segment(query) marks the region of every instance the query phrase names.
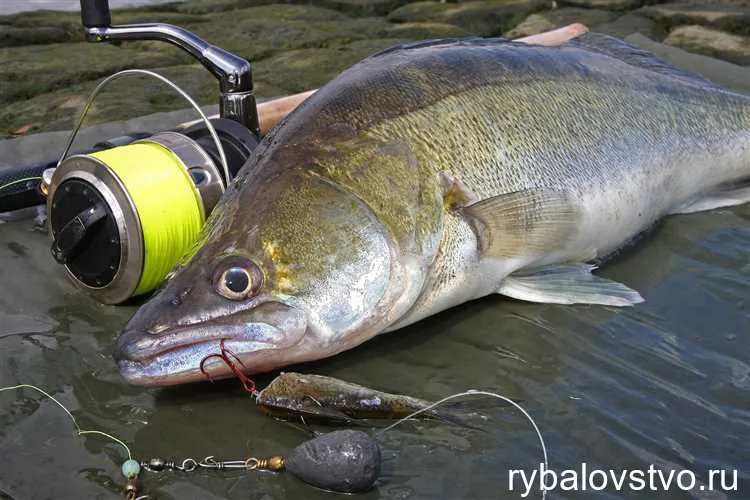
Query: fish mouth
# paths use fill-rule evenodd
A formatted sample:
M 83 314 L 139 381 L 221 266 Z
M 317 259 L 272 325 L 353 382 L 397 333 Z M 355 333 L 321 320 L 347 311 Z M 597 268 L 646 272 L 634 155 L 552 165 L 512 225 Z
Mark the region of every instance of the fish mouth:
M 251 311 L 240 312 L 195 323 L 148 330 L 138 324 L 126 327 L 118 339 L 114 355 L 122 377 L 130 384 L 144 386 L 165 386 L 233 376 L 231 368 L 217 356 L 221 351 L 222 342 L 225 349 L 236 355 L 244 371 L 251 373 L 267 371 L 280 366 L 289 350 L 295 348 L 303 339 L 307 329 L 307 323 L 303 314 L 295 308 L 276 303 L 266 303 Z

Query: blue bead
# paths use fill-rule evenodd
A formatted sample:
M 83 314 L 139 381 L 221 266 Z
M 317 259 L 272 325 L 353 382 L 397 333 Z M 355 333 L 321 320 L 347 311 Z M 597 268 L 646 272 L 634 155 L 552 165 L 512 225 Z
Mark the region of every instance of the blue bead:
M 129 459 L 122 464 L 122 473 L 126 478 L 137 477 L 140 471 L 140 467 L 139 463 L 135 460 Z

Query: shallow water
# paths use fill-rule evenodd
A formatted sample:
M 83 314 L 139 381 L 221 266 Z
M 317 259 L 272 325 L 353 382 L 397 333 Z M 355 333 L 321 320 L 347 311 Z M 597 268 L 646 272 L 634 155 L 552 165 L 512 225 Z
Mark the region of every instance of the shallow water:
M 750 206 L 670 218 L 638 247 L 601 271 L 604 276 L 623 281 L 642 292 L 648 301 L 631 309 L 527 304 L 495 297 L 473 302 L 367 343 L 338 357 L 299 369 L 432 400 L 468 388 L 489 389 L 520 400 L 540 426 L 550 449 L 550 466 L 555 470 L 590 468 L 629 470 L 654 464 L 663 470 L 693 470 L 699 481 L 693 494 L 672 487 L 668 492 L 569 492 L 555 491 L 550 498 L 747 498 L 750 490 L 750 335 Z M 49 256 L 48 236 L 27 219 L 0 224 L 0 385 L 31 383 L 49 390 L 71 408 L 83 427 L 107 430 L 128 442 L 138 457 L 200 458 L 207 455 L 231 458 L 282 453 L 307 438 L 303 431 L 260 415 L 235 381 L 201 384 L 166 390 L 146 390 L 122 384 L 110 356 L 114 338 L 135 308 L 102 306 L 75 290 Z M 508 470 L 537 468 L 542 456 L 534 432 L 517 411 L 484 404 L 482 410 L 492 418 L 486 433 L 429 422 L 408 423 L 383 436 L 384 472 L 375 489 L 360 498 L 520 498 L 521 491 L 508 493 Z M 94 438 L 79 439 L 60 408 L 29 391 L 0 394 L 0 498 L 23 499 L 64 498 L 120 498 L 120 449 Z M 288 474 L 207 473 L 144 475 L 142 483 L 147 492 L 160 499 L 332 498 L 330 494 L 307 487 Z M 738 491 L 722 493 L 698 490 L 708 482 L 708 469 L 738 469 Z

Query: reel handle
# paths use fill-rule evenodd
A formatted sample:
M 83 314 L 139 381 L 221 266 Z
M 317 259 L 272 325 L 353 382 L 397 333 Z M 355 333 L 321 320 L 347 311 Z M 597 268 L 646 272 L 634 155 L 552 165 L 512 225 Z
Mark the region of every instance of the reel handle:
M 106 208 L 100 203 L 98 203 L 92 207 L 84 209 L 64 226 L 56 237 L 51 248 L 51 252 L 56 261 L 61 264 L 67 264 L 74 253 L 86 236 L 88 231 L 107 216 Z
M 107 27 L 111 25 L 111 15 L 108 0 L 81 0 L 81 15 L 82 23 L 86 28 L 101 27 Z
M 220 116 L 238 122 L 260 138 L 260 129 L 253 82 L 251 64 L 243 58 L 219 47 L 210 44 L 191 32 L 181 27 L 168 24 L 158 23 L 120 25 L 111 25 L 111 17 L 108 0 L 81 0 L 81 15 L 87 41 L 117 43 L 130 40 L 156 40 L 166 42 L 176 46 L 185 51 L 197 60 L 218 79 L 220 94 Z

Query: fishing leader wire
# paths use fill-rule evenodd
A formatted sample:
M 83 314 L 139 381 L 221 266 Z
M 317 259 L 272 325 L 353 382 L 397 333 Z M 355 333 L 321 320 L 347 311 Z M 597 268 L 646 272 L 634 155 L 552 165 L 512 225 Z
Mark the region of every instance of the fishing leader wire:
M 467 390 L 447 396 L 398 420 L 392 424 L 378 431 L 375 435 L 380 436 L 418 415 L 436 408 L 454 399 L 469 396 L 480 396 L 496 398 L 513 406 L 520 411 L 531 424 L 538 438 L 542 450 L 545 469 L 549 471 L 549 464 L 547 448 L 540 429 L 528 411 L 515 401 L 505 396 L 493 392 L 474 389 Z M 204 369 L 204 364 L 208 359 L 218 358 L 226 364 L 240 381 L 244 389 L 256 403 L 259 395 L 254 382 L 242 371 L 246 368 L 239 357 L 225 346 L 223 338 L 220 343 L 220 353 L 211 354 L 205 357 L 200 364 L 200 369 L 209 380 L 214 382 Z M 546 499 L 547 490 L 541 485 L 541 492 L 542 500 Z M 243 369 L 240 369 L 234 365 L 234 361 L 238 362 Z M 314 397 L 308 396 L 320 406 L 322 406 Z M 301 415 L 302 422 L 306 425 L 304 419 Z
M 31 389 L 36 391 L 41 394 L 46 398 L 52 401 L 64 411 L 70 419 L 75 427 L 78 436 L 93 435 L 104 437 L 121 446 L 125 451 L 128 458 L 121 466 L 122 473 L 127 478 L 127 484 L 125 488 L 126 500 L 150 500 L 151 496 L 145 495 L 137 496 L 137 487 L 136 480 L 140 471 L 140 464 L 132 458 L 131 450 L 123 441 L 116 437 L 103 431 L 82 429 L 73 415 L 60 401 L 50 394 L 39 387 L 29 384 L 19 384 L 12 386 L 4 387 L 0 388 L 0 393 L 13 390 L 25 389 Z
M 364 491 L 371 488 L 378 478 L 380 470 L 380 449 L 375 439 L 362 431 L 354 430 L 339 430 L 320 435 L 299 445 L 286 456 L 279 455 L 266 458 L 251 457 L 240 460 L 218 461 L 211 455 L 199 461 L 192 458 L 185 459 L 180 463 L 157 458 L 139 462 L 133 458 L 129 447 L 120 439 L 103 431 L 82 429 L 73 415 L 60 401 L 42 389 L 30 384 L 20 384 L 1 388 L 0 392 L 23 389 L 33 389 L 63 409 L 75 426 L 78 436 L 93 435 L 104 437 L 121 446 L 128 458 L 121 464 L 121 470 L 127 481 L 124 491 L 127 500 L 152 500 L 150 495 L 137 496 L 138 488 L 137 479 L 141 471 L 160 472 L 171 470 L 189 473 L 199 470 L 214 470 L 218 471 L 240 469 L 250 471 L 264 471 L 279 472 L 287 470 L 303 481 L 322 489 L 345 493 Z M 549 469 L 547 449 L 541 431 L 531 415 L 519 404 L 509 398 L 493 392 L 471 389 L 466 391 L 450 395 L 408 415 L 376 433 L 380 436 L 412 418 L 454 399 L 470 396 L 492 397 L 513 405 L 527 418 L 533 427 L 541 444 L 545 467 Z M 546 499 L 547 489 L 541 488 L 541 498 Z
M 151 500 L 149 495 L 136 496 L 138 491 L 137 479 L 142 470 L 159 473 L 169 470 L 190 473 L 201 470 L 236 470 L 280 472 L 285 470 L 308 484 L 325 490 L 343 493 L 355 493 L 371 489 L 379 478 L 381 458 L 380 448 L 376 439 L 363 431 L 355 430 L 338 430 L 319 435 L 300 444 L 285 456 L 279 455 L 266 458 L 249 457 L 245 459 L 224 461 L 216 460 L 212 454 L 199 461 L 192 458 L 186 458 L 180 462 L 156 458 L 145 461 L 134 460 L 128 446 L 120 439 L 102 431 L 81 429 L 71 412 L 55 398 L 45 391 L 33 385 L 21 384 L 0 389 L 0 392 L 30 387 L 54 402 L 65 411 L 75 426 L 78 435 L 97 435 L 105 437 L 122 446 L 128 457 L 120 467 L 127 481 L 124 492 L 127 500 Z M 454 399 L 470 396 L 492 397 L 508 403 L 520 411 L 533 427 L 541 445 L 545 468 L 549 469 L 547 448 L 540 430 L 533 418 L 520 404 L 502 395 L 489 391 L 470 389 L 443 398 L 400 419 L 377 432 L 375 436 L 380 436 L 418 415 L 436 408 Z M 202 372 L 204 362 L 214 356 L 219 358 L 229 366 L 242 383 L 244 389 L 256 401 L 258 393 L 253 382 L 234 364 L 233 359 L 245 368 L 240 359 L 221 341 L 220 353 L 209 356 L 200 363 Z M 542 484 L 541 497 L 545 500 L 547 491 Z
M 80 115 L 57 164 L 58 168 L 66 158 L 91 106 L 96 98 L 103 88 L 111 82 L 124 76 L 133 75 L 149 76 L 157 79 L 166 84 L 174 90 L 189 103 L 194 110 L 200 115 L 201 120 L 206 126 L 214 142 L 217 149 L 225 176 L 225 187 L 231 178 L 229 167 L 223 146 L 215 129 L 211 122 L 194 99 L 185 91 L 175 83 L 166 77 L 155 72 L 141 69 L 126 69 L 113 74 L 106 78 L 95 87 L 88 99 Z
M 15 390 L 26 388 L 35 390 L 58 405 L 68 416 L 74 425 L 78 436 L 87 435 L 98 435 L 103 436 L 113 441 L 123 447 L 129 460 L 132 459 L 132 454 L 128 446 L 121 440 L 105 432 L 96 430 L 86 430 L 82 429 L 73 415 L 60 401 L 42 389 L 30 384 L 20 384 L 18 385 L 0 388 L 0 392 Z
M 546 446 L 541 431 L 531 415 L 521 405 L 509 398 L 493 392 L 473 389 L 451 395 L 439 400 L 400 419 L 394 423 L 377 432 L 378 436 L 383 434 L 402 424 L 406 421 L 414 417 L 437 407 L 451 400 L 467 396 L 479 396 L 494 397 L 512 405 L 522 413 L 531 424 L 539 440 L 543 454 L 545 469 L 549 471 L 548 455 Z M 546 499 L 547 489 L 541 488 L 542 500 Z

